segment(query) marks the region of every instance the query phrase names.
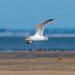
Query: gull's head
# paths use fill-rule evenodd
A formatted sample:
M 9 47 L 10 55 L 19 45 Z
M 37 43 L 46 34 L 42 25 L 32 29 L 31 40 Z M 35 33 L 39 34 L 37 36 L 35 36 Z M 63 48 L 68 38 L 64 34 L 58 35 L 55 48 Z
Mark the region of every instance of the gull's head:
M 28 41 L 29 39 L 29 37 L 25 37 L 25 41 Z
M 29 39 L 29 37 L 25 37 L 25 40 L 27 44 L 30 44 L 31 42 Z

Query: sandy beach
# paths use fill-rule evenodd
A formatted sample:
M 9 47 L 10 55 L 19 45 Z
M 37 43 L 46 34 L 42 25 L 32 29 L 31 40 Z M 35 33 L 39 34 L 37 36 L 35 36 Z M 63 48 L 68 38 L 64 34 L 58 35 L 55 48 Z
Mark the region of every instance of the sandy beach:
M 50 52 L 44 51 L 32 51 L 30 52 L 4 52 L 0 53 L 0 75 L 75 75 L 75 52 L 73 51 L 67 51 L 69 52 L 65 51 L 48 51 Z

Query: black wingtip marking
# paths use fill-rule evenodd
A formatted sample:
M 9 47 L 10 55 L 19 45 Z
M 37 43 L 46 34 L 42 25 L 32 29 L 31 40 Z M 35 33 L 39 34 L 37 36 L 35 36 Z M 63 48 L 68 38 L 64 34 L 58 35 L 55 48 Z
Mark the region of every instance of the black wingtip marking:
M 56 19 L 54 19 L 50 19 L 47 21 L 52 21 Z

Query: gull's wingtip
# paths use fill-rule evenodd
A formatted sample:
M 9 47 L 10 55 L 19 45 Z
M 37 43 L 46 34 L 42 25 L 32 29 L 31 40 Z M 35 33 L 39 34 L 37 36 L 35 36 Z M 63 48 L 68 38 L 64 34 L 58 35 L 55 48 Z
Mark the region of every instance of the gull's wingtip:
M 54 19 L 50 19 L 47 21 L 52 21 L 56 19 Z

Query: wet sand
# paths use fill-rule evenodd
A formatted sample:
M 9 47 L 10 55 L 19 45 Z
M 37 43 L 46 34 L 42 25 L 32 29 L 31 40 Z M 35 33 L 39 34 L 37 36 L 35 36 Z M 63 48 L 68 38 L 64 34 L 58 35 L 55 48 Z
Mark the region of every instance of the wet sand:
M 0 75 L 75 75 L 75 72 L 71 72 L 67 71 L 66 72 L 62 71 L 0 71 Z
M 72 51 L 67 52 L 63 51 L 58 52 L 60 51 L 48 51 L 50 52 L 42 51 L 33 51 L 29 52 L 14 52 L 0 53 L 0 75 L 75 75 L 75 53 L 74 51 L 70 52 Z

